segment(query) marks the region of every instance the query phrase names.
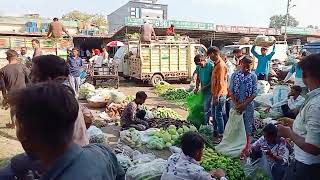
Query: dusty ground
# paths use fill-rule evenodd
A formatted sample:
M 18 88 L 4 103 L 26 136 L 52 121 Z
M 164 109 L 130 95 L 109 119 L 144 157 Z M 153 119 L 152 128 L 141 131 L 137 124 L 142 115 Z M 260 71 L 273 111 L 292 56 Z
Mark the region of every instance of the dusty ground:
M 20 144 L 15 135 L 15 130 L 5 128 L 5 124 L 9 122 L 9 111 L 7 111 L 0 109 L 0 167 L 4 165 L 11 157 L 19 153 L 24 152 Z M 174 109 L 178 113 L 185 118 L 187 116 L 187 112 L 180 107 L 172 103 L 167 102 L 154 93 L 153 87 L 146 87 L 145 85 L 128 82 L 121 82 L 119 90 L 123 92 L 124 94 L 129 95 L 134 95 L 138 91 L 144 91 L 148 94 L 148 98 L 146 102 L 146 106 L 151 107 L 163 106 Z M 103 130 L 107 135 L 109 144 L 114 147 L 118 140 L 120 128 L 111 124 L 110 126 L 103 128 Z M 155 154 L 160 156 L 167 156 L 168 152 L 156 152 Z M 148 152 L 148 149 L 141 149 L 142 152 Z M 186 85 L 176 85 L 178 87 L 182 87 Z

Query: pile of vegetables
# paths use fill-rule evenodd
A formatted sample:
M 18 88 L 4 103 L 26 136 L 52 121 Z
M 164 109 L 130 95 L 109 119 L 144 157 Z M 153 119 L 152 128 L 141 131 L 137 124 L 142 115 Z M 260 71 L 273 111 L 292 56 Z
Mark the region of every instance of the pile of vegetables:
M 161 176 L 165 170 L 165 169 L 167 165 L 167 161 L 163 159 L 156 159 L 152 161 L 147 163 L 142 164 L 138 164 L 129 168 L 126 173 L 125 178 L 127 180 L 157 180 L 161 178 Z
M 89 83 L 85 83 L 81 85 L 79 89 L 79 99 L 87 99 L 87 95 L 95 91 L 95 87 L 91 84 Z
M 172 89 L 168 90 L 162 94 L 161 95 L 164 99 L 169 100 L 177 101 L 178 100 L 186 100 L 190 93 L 187 90 L 183 89 Z
M 142 143 L 141 136 L 137 130 L 133 128 L 129 128 L 131 129 L 125 130 L 120 132 L 120 138 L 122 142 L 123 140 L 123 142 L 131 147 L 138 147 L 142 146 Z
M 175 87 L 168 83 L 164 81 L 162 81 L 158 83 L 155 87 L 155 92 L 160 95 L 165 93 L 166 91 L 170 90 L 175 89 Z
M 205 148 L 201 163 L 200 163 L 202 167 L 204 167 L 206 171 L 211 171 L 211 170 L 220 168 L 224 170 L 226 174 L 228 180 L 243 180 L 245 179 L 245 175 L 243 169 L 241 165 L 240 160 L 235 160 L 217 153 L 212 149 L 210 148 Z
M 158 108 L 153 111 L 155 119 L 156 118 L 163 118 L 161 119 L 166 118 L 178 119 L 182 119 L 182 118 L 178 113 L 173 110 L 169 108 Z
M 162 150 L 162 149 L 170 147 L 173 145 L 179 144 L 180 140 L 180 137 L 185 133 L 191 131 L 197 131 L 197 129 L 193 126 L 188 126 L 190 127 L 183 125 L 183 126 L 179 128 L 175 127 L 177 126 L 171 125 L 165 130 L 162 128 L 156 131 L 157 130 L 153 131 L 150 132 L 149 136 L 151 136 L 150 139 L 147 144 L 147 147 L 150 149 Z
M 166 129 L 171 125 L 173 125 L 177 127 L 178 128 L 182 127 L 184 125 L 188 126 L 189 124 L 190 126 L 190 123 L 186 121 L 176 119 L 168 118 L 151 118 L 153 119 L 148 119 L 148 123 L 150 128 L 162 128 Z

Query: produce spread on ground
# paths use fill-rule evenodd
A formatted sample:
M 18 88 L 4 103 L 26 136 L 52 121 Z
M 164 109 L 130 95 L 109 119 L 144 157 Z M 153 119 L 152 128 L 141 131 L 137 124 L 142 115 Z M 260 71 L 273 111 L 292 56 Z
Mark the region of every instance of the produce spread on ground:
M 206 142 L 206 146 L 202 160 L 199 164 L 208 172 L 214 169 L 220 168 L 224 169 L 229 180 L 237 180 L 246 179 L 247 173 L 246 163 L 240 161 L 239 157 L 231 157 L 217 152 L 212 142 L 213 132 L 213 127 L 204 125 L 204 121 L 203 102 L 203 97 L 201 93 L 195 95 L 190 89 L 176 88 L 172 85 L 166 82 L 162 82 L 154 87 L 154 92 L 164 99 L 179 104 L 183 104 L 189 113 L 187 117 L 183 117 L 173 110 L 166 107 L 152 107 L 142 106 L 141 108 L 146 110 L 146 118 L 148 122 L 149 130 L 141 131 L 131 128 L 120 132 L 120 137 L 116 151 L 119 162 L 126 171 L 126 179 L 159 179 L 166 166 L 166 158 L 155 157 L 155 153 L 143 153 L 136 150 L 143 147 L 148 149 L 152 152 L 163 151 L 167 151 L 171 148 L 180 145 L 180 138 L 185 132 L 192 131 L 197 131 L 203 136 Z M 88 130 L 90 137 L 90 142 L 106 143 L 104 134 L 99 128 L 103 127 L 112 122 L 119 126 L 120 116 L 126 105 L 135 98 L 131 96 L 127 96 L 118 90 L 112 89 L 96 88 L 90 84 L 86 83 L 80 87 L 80 98 L 87 101 L 87 106 L 91 108 L 101 109 L 103 111 L 99 114 L 100 120 L 95 120 L 93 124 Z M 261 137 L 261 130 L 266 123 L 272 122 L 272 118 L 280 117 L 280 111 L 276 111 L 268 113 L 264 110 L 269 106 L 284 99 L 287 95 L 288 87 L 280 85 L 274 86 L 270 94 L 270 85 L 264 81 L 259 83 L 258 87 L 259 95 L 254 101 L 259 105 L 255 112 L 255 132 L 254 137 Z M 267 176 L 256 170 L 254 176 L 250 175 L 251 178 L 263 179 Z

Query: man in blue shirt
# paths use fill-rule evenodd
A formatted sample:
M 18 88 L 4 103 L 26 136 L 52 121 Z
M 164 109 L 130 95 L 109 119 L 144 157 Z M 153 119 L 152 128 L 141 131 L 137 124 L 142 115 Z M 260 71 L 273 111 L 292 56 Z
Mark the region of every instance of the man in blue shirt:
M 197 74 L 196 87 L 194 91 L 196 93 L 198 93 L 200 84 L 201 84 L 201 91 L 204 95 L 204 105 L 205 119 L 205 123 L 208 124 L 209 123 L 209 119 L 211 115 L 211 102 L 212 98 L 211 87 L 211 76 L 213 68 L 213 63 L 210 59 L 206 60 L 205 56 L 201 55 L 196 55 L 194 59 L 194 61 L 196 65 L 196 69 L 195 73 Z
M 41 176 L 40 180 L 68 180 L 72 179 L 79 180 L 123 180 L 125 173 L 118 162 L 114 153 L 108 148 L 102 145 L 93 144 L 82 147 L 72 142 L 72 137 L 74 128 L 74 124 L 78 115 L 79 106 L 72 89 L 62 84 L 49 82 L 46 82 L 27 87 L 16 92 L 10 101 L 11 105 L 16 107 L 16 115 L 17 137 L 28 156 L 19 157 L 26 167 L 19 165 L 19 169 L 29 174 L 22 179 L 33 179 L 37 176 Z M 4 171 L 0 169 L 0 179 L 6 180 L 11 179 L 16 175 L 15 171 L 18 164 L 13 164 L 11 160 L 11 167 L 7 167 Z M 26 168 L 31 165 L 31 162 L 37 162 L 33 164 L 43 167 L 39 168 L 32 166 L 30 170 Z M 39 175 L 39 171 L 33 172 L 33 168 L 41 170 Z
M 258 64 L 255 72 L 258 78 L 258 80 L 267 80 L 270 70 L 270 62 L 275 53 L 275 45 L 274 43 L 273 49 L 271 53 L 267 55 L 267 53 L 268 49 L 265 47 L 261 47 L 261 55 L 257 53 L 255 49 L 256 48 L 256 44 L 255 46 L 254 44 L 251 50 L 251 52 L 258 60 Z
M 69 78 L 69 79 L 71 86 L 75 92 L 77 94 L 78 94 L 80 83 L 80 70 L 83 65 L 82 60 L 79 56 L 79 51 L 77 48 L 73 48 L 72 51 L 72 55 L 68 57 L 67 63 L 69 68 L 70 73 Z

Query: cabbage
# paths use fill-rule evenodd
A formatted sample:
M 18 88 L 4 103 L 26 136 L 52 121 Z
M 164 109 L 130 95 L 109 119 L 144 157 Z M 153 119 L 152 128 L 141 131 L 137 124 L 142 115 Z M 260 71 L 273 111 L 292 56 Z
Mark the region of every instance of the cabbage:
M 111 91 L 111 102 L 115 103 L 119 103 L 117 104 L 124 102 L 126 99 L 126 95 L 125 97 L 124 93 L 117 91 Z
M 171 136 L 172 135 L 178 134 L 177 133 L 176 129 L 172 129 L 174 128 L 170 129 L 169 127 L 168 132 Z
M 181 128 L 180 128 L 176 131 L 180 134 L 183 134 L 184 132 L 185 131 Z
M 193 125 L 192 125 L 189 127 L 190 131 L 196 132 L 197 130 L 197 128 Z
M 168 142 L 164 145 L 169 148 L 170 147 L 172 146 L 171 142 Z
M 89 83 L 84 83 L 84 84 L 80 86 L 79 91 L 79 99 L 86 99 L 88 94 L 93 92 L 95 91 L 95 87 Z
M 184 125 L 182 126 L 184 133 L 191 131 L 190 130 L 187 126 Z
M 171 135 L 167 132 L 163 134 L 163 139 L 165 143 L 166 141 L 166 143 L 171 141 Z

